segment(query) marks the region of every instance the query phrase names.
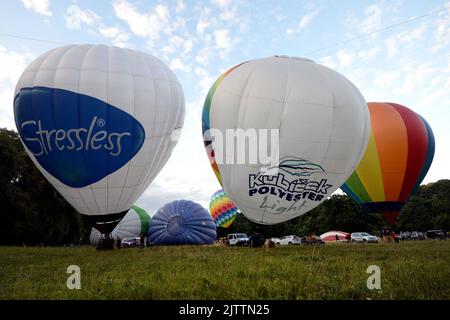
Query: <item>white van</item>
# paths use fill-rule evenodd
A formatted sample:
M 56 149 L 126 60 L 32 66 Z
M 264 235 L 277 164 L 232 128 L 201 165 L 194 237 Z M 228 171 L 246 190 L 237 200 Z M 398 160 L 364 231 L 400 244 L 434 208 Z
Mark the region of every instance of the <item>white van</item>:
M 250 240 L 247 234 L 243 233 L 236 233 L 232 234 L 228 234 L 227 237 L 227 242 L 228 246 L 248 246 L 250 242 Z

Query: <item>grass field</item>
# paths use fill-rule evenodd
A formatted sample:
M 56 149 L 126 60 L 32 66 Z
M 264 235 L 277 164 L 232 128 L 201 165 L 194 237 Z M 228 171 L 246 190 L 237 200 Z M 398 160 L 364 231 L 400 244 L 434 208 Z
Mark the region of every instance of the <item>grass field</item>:
M 204 247 L 185 246 L 177 247 L 160 247 L 124 249 L 107 252 L 98 252 L 92 247 L 68 248 L 36 248 L 0 247 L 0 299 L 299 299 L 450 299 L 450 241 L 421 241 L 396 244 L 337 244 L 318 247 L 301 246 L 255 249 L 212 246 Z M 67 275 L 66 270 L 69 265 L 78 265 L 81 270 L 81 290 L 69 290 L 66 286 Z M 381 269 L 381 290 L 368 290 L 366 283 L 368 276 L 366 270 L 369 265 L 378 265 Z

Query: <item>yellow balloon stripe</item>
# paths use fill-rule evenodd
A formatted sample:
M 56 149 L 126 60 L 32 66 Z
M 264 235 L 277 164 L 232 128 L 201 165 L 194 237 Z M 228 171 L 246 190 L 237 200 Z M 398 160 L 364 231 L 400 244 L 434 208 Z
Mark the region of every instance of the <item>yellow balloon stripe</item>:
M 363 157 L 356 170 L 356 172 L 360 180 L 373 202 L 380 202 L 385 201 L 385 197 L 383 181 L 379 158 L 376 144 L 374 136 L 372 129 L 371 131 L 369 142 L 365 153 Z

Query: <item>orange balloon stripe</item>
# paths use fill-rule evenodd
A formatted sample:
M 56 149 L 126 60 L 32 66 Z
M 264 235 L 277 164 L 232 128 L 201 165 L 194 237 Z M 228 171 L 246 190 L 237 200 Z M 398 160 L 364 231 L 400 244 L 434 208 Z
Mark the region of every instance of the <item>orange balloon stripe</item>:
M 371 117 L 371 123 L 380 161 L 381 170 L 383 177 L 383 181 L 385 196 L 385 201 L 398 201 L 406 171 L 408 150 L 408 141 L 407 130 L 402 117 L 394 107 L 386 103 L 368 103 Z

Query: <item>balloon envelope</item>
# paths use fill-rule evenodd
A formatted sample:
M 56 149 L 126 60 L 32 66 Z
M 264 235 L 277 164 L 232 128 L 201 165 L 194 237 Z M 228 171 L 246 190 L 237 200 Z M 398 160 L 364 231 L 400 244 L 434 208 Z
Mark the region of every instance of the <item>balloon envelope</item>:
M 159 209 L 153 218 L 149 228 L 149 242 L 153 244 L 213 244 L 216 238 L 216 227 L 214 222 L 207 210 L 200 205 L 192 201 L 184 200 L 178 200 L 169 203 Z
M 236 217 L 237 213 L 238 213 L 238 209 L 225 193 L 222 189 L 215 192 L 211 198 L 210 203 L 210 213 L 217 227 L 227 228 L 230 227 Z
M 394 223 L 402 207 L 410 196 L 419 186 L 428 171 L 434 156 L 435 145 L 433 133 L 428 123 L 419 115 L 405 106 L 393 103 L 369 102 L 369 107 L 371 123 L 371 132 L 368 147 L 361 161 L 352 175 L 341 188 L 345 192 L 369 212 L 381 212 L 389 223 Z
M 222 75 L 211 88 L 204 103 L 202 122 L 205 146 L 213 169 L 225 192 L 247 218 L 261 224 L 273 224 L 283 222 L 303 214 L 316 207 L 344 183 L 351 174 L 364 153 L 369 136 L 370 124 L 366 102 L 357 88 L 348 80 L 337 72 L 306 59 L 276 56 L 246 62 L 232 68 Z M 259 135 L 257 146 L 262 142 L 267 145 L 267 150 L 273 150 L 279 147 L 279 157 L 270 163 L 264 162 L 259 158 L 252 163 L 249 159 L 255 154 L 261 154 L 262 150 L 250 149 L 251 142 L 244 146 L 244 154 L 221 149 L 232 141 L 222 142 L 221 136 L 226 138 L 230 130 L 241 129 L 250 134 Z M 271 138 L 263 139 L 261 131 L 269 137 L 275 134 L 274 142 Z M 247 160 L 240 162 L 239 157 Z
M 110 232 L 157 175 L 167 161 L 176 142 L 171 136 L 182 128 L 184 117 L 184 99 L 181 86 L 173 72 L 158 59 L 142 52 L 101 45 L 71 45 L 50 50 L 32 62 L 23 73 L 16 86 L 14 102 L 15 122 L 24 147 L 34 163 L 49 181 L 78 212 L 89 217 L 105 232 Z
M 117 225 L 111 233 L 112 238 L 115 240 L 118 238 L 122 239 L 126 238 L 141 237 L 146 237 L 148 234 L 148 230 L 151 220 L 151 216 L 143 209 L 137 206 L 133 205 L 124 217 Z M 90 236 L 90 244 L 96 246 L 101 238 L 101 234 L 96 228 L 92 228 Z

